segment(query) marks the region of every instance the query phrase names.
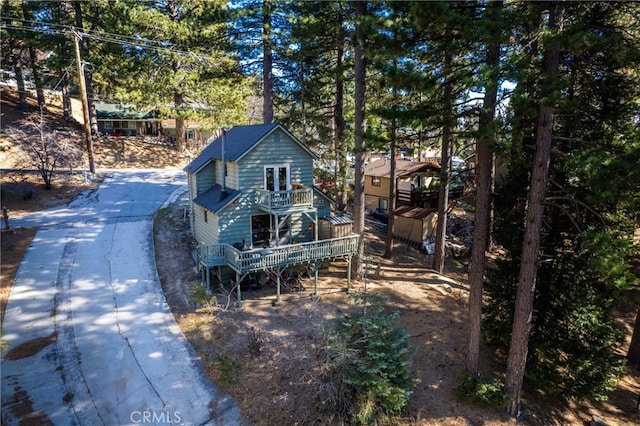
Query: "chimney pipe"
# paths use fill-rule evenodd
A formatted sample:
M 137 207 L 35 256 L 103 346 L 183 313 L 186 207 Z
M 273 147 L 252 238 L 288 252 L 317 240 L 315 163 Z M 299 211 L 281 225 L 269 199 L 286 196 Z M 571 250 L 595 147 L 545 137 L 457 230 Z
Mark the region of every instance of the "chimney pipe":
M 226 164 L 225 151 L 226 139 L 227 127 L 223 125 L 222 129 L 221 150 L 222 175 L 221 187 L 222 187 L 221 193 L 223 197 L 226 197 Z

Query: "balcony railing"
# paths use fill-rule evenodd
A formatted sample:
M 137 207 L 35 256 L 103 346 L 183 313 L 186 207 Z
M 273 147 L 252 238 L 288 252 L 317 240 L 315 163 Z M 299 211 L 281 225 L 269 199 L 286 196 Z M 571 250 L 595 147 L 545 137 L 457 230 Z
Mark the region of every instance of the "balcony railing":
M 396 201 L 397 205 L 405 205 L 421 207 L 436 207 L 439 199 L 439 189 L 417 192 L 419 191 L 412 191 L 397 189 Z M 462 197 L 464 193 L 464 186 L 457 186 L 449 189 L 448 196 L 449 200 L 454 200 Z
M 258 206 L 268 211 L 278 210 L 279 209 L 302 208 L 313 208 L 313 194 L 312 189 L 296 189 L 298 190 L 277 191 L 257 190 L 257 198 Z
M 229 266 L 237 272 L 242 273 L 313 262 L 352 255 L 357 252 L 359 234 L 352 234 L 350 236 L 268 248 L 242 251 L 228 244 L 202 244 L 198 246 L 197 255 L 199 264 L 206 267 L 223 266 Z

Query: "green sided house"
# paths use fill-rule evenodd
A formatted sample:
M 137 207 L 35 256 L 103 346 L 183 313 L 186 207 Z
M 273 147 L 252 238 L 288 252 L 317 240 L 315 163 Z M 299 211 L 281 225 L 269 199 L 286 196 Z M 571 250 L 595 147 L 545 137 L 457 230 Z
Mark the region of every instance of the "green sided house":
M 322 220 L 330 218 L 331 200 L 313 185 L 313 163 L 317 156 L 279 123 L 237 126 L 225 131 L 202 151 L 185 169 L 188 176 L 190 224 L 193 235 L 198 242 L 197 262 L 204 281 L 210 289 L 212 275 L 222 281 L 229 277 L 236 283 L 241 283 L 249 275 L 262 270 L 277 278 L 277 297 L 276 302 L 280 302 L 280 280 L 286 269 L 298 265 L 305 265 L 315 272 L 314 294 L 317 294 L 317 275 L 320 264 L 327 259 L 344 258 L 350 263 L 357 248 L 358 235 L 349 232 L 336 238 L 320 239 L 318 230 Z M 241 306 L 241 285 L 236 285 L 239 308 Z
M 112 136 L 157 136 L 161 131 L 161 119 L 158 111 L 152 108 L 137 108 L 133 105 L 100 103 L 96 102 L 95 105 L 98 130 L 101 133 Z

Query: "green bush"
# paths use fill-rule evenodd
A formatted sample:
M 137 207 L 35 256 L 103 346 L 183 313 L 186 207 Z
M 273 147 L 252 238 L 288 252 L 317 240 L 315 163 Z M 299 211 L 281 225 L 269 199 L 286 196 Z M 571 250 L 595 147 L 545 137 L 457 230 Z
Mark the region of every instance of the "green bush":
M 241 371 L 241 365 L 237 361 L 230 357 L 225 355 L 218 355 L 215 360 L 218 365 L 218 369 L 220 373 L 220 378 L 223 383 L 230 385 L 237 384 L 239 380 L 239 378 Z
M 496 379 L 490 380 L 482 380 L 473 376 L 469 372 L 464 375 L 462 385 L 457 390 L 458 397 L 468 400 L 482 403 L 494 407 L 499 407 L 504 406 L 507 402 L 507 398 L 504 392 L 504 388 L 502 382 Z
M 411 359 L 408 334 L 400 328 L 394 328 L 398 314 L 385 314 L 380 299 L 373 299 L 372 304 L 355 313 L 347 314 L 338 320 L 336 326 L 327 333 L 326 340 L 327 345 L 326 354 L 330 372 L 328 377 L 329 387 L 333 390 L 331 395 L 321 395 L 320 407 L 332 410 L 355 424 L 373 424 L 401 411 L 407 403 L 411 392 L 412 382 L 409 371 Z

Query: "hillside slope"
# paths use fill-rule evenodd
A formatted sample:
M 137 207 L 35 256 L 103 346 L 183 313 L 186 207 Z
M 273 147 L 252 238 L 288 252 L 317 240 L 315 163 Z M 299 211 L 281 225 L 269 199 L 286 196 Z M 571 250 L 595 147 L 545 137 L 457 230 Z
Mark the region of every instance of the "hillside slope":
M 117 137 L 101 136 L 92 138 L 96 168 L 151 168 L 184 167 L 196 153 L 190 152 L 179 153 L 172 147 L 150 142 L 153 140 L 140 137 Z M 33 168 L 25 160 L 25 156 L 20 146 L 11 140 L 6 134 L 13 129 L 22 127 L 21 120 L 25 119 L 30 113 L 37 113 L 37 105 L 34 98 L 34 94 L 29 94 L 30 111 L 23 113 L 18 108 L 18 91 L 3 85 L 0 90 L 0 98 L 1 102 L 0 127 L 3 131 L 0 135 L 0 168 L 4 169 L 23 168 Z M 62 111 L 59 97 L 51 95 L 47 97 L 47 111 L 43 114 L 49 128 L 56 131 L 58 140 L 76 144 L 84 149 L 85 145 L 84 133 L 81 124 L 75 121 L 66 122 L 62 117 Z M 78 116 L 77 110 L 79 100 L 74 107 L 74 119 Z M 85 168 L 86 164 L 77 167 Z

